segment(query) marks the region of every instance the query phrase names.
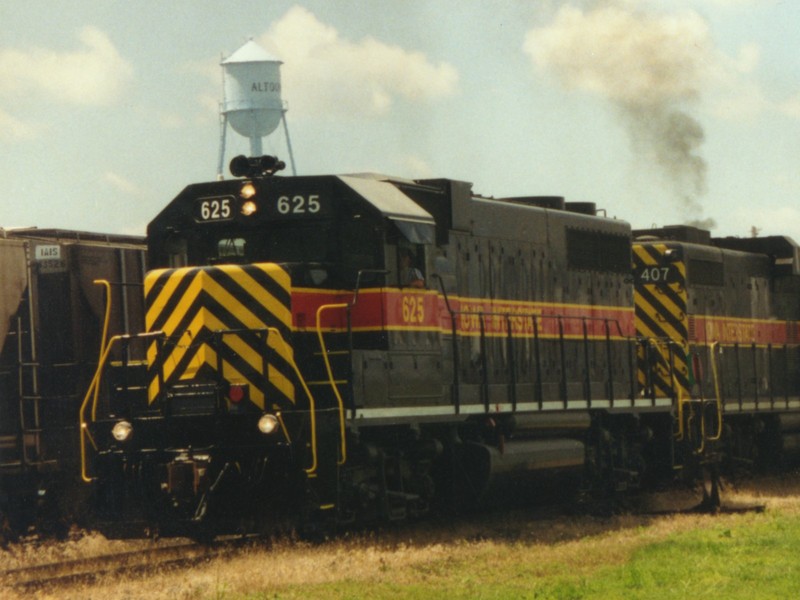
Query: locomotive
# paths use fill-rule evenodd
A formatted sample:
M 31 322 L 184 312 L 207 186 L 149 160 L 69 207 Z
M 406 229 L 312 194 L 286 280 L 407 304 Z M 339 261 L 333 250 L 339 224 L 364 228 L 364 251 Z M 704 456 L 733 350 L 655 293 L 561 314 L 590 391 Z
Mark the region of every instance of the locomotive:
M 693 433 L 701 453 L 706 439 L 730 462 L 756 464 L 760 469 L 797 461 L 800 448 L 800 355 L 798 351 L 798 320 L 800 316 L 800 252 L 792 239 L 780 236 L 752 238 L 711 238 L 707 231 L 678 226 L 638 232 L 633 248 L 637 327 L 638 335 L 658 341 L 648 346 L 649 360 L 656 365 L 646 386 L 655 394 L 671 394 L 675 400 L 677 436 L 692 435 L 690 430 L 709 426 L 711 430 Z
M 188 185 L 147 227 L 148 271 L 144 283 L 145 332 L 113 336 L 105 346 L 81 412 L 81 476 L 92 487 L 98 528 L 113 536 L 152 534 L 203 537 L 289 525 L 309 530 L 410 517 L 553 490 L 609 495 L 718 464 L 791 456 L 800 426 L 798 384 L 798 249 L 790 239 L 714 240 L 699 230 L 677 227 L 633 233 L 628 223 L 600 216 L 594 204 L 555 197 L 490 198 L 473 193 L 471 183 L 446 179 L 410 180 L 374 174 L 282 177 L 276 157 L 235 158 L 230 165 L 236 179 Z
M 35 525 L 45 531 L 63 527 L 76 517 L 85 493 L 76 481 L 79 465 L 77 411 L 96 369 L 97 354 L 104 331 L 112 334 L 141 329 L 143 304 L 141 289 L 145 267 L 145 245 L 142 237 L 35 228 L 0 230 L 0 416 L 0 539 L 12 537 Z M 112 305 L 104 304 L 104 292 L 112 295 Z M 94 280 L 106 282 L 100 288 Z M 106 306 L 114 307 L 106 314 Z

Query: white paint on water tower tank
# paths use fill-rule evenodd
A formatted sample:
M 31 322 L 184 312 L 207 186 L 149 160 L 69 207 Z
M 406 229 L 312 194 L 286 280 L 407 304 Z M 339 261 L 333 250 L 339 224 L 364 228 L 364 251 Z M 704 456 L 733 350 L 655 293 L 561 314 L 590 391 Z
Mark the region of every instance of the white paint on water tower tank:
M 224 71 L 224 91 L 225 95 L 223 111 L 229 124 L 238 134 L 252 139 L 267 136 L 277 128 L 282 118 L 284 109 L 281 94 L 280 66 L 283 62 L 268 53 L 256 43 L 250 40 L 221 63 Z

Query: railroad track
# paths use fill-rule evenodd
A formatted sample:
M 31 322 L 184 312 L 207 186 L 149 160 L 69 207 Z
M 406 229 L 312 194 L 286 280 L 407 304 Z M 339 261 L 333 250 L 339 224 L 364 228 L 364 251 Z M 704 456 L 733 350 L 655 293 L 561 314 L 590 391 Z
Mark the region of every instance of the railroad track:
M 270 538 L 249 536 L 220 540 L 210 545 L 194 543 L 184 543 L 99 556 L 10 569 L 0 572 L 0 589 L 13 589 L 23 592 L 46 588 L 50 589 L 83 583 L 92 583 L 107 578 L 147 574 L 187 568 L 217 558 L 234 555 L 242 550 L 270 546 Z M 682 501 L 669 508 L 654 509 L 645 505 L 627 507 L 626 512 L 633 515 L 654 516 L 689 514 L 698 511 L 698 507 L 686 508 L 692 494 L 687 494 Z M 544 521 L 564 518 L 564 506 L 546 505 L 524 508 L 527 516 L 537 515 L 536 520 Z M 763 504 L 724 504 L 713 512 L 727 513 L 744 512 L 761 512 L 765 508 Z M 413 528 L 418 525 L 426 530 L 436 527 L 441 521 L 434 520 L 424 524 L 407 524 L 411 530 L 401 529 L 401 538 L 414 537 Z M 453 523 L 474 523 L 474 516 L 462 516 L 449 519 L 445 533 L 450 530 Z M 492 526 L 490 531 L 470 534 L 479 537 L 494 537 L 503 532 Z M 669 495 L 672 490 L 652 493 L 651 496 Z M 508 536 L 512 538 L 520 534 L 515 530 L 508 530 Z M 391 530 L 380 535 L 391 540 Z M 587 514 L 593 514 L 591 508 L 585 506 Z
M 220 557 L 233 555 L 247 546 L 256 543 L 250 538 L 238 538 L 234 540 L 221 541 L 210 545 L 191 543 L 104 555 L 93 557 L 11 569 L 0 572 L 0 589 L 32 590 L 85 583 L 91 583 L 106 577 L 131 575 L 184 568 Z

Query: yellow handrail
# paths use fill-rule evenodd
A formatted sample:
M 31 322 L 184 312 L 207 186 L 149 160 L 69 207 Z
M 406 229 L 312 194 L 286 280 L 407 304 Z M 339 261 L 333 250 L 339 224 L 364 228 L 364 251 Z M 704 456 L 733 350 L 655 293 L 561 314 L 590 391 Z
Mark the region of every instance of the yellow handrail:
M 677 392 L 677 411 L 678 430 L 674 435 L 676 440 L 681 441 L 685 436 L 683 421 L 683 416 L 684 404 L 688 402 L 684 397 L 684 393 L 683 386 L 678 384 L 675 374 L 674 358 L 671 358 L 671 364 L 669 364 L 669 370 L 670 382 L 673 390 Z M 657 338 L 648 337 L 644 338 L 649 346 L 656 352 L 661 352 L 659 345 L 665 343 Z M 671 353 L 667 354 L 672 357 Z
M 678 388 L 678 395 L 677 399 L 678 409 L 678 431 L 675 437 L 677 441 L 682 441 L 684 438 L 683 413 L 683 407 L 685 402 L 684 397 L 683 390 L 682 386 Z
M 315 401 L 294 359 L 293 353 L 289 352 L 290 348 L 277 328 L 269 327 L 267 329 L 269 333 L 275 333 L 283 346 L 287 357 L 289 357 L 289 361 L 309 401 L 311 425 L 312 463 L 310 467 L 305 469 L 306 473 L 311 474 L 315 473 L 318 465 L 317 450 L 316 419 L 316 412 Z M 281 424 L 283 420 L 278 417 Z M 266 378 L 268 373 L 264 373 Z
M 86 436 L 91 442 L 96 451 L 97 447 L 88 429 L 88 424 L 85 415 L 90 399 L 93 398 L 91 419 L 93 422 L 96 418 L 96 409 L 97 399 L 99 395 L 99 381 L 110 351 L 113 346 L 122 336 L 113 336 L 103 350 L 95 373 L 80 408 L 79 415 L 80 446 L 81 466 L 81 477 L 84 482 L 89 483 L 93 480 L 88 476 L 86 466 Z
M 714 382 L 715 398 L 717 410 L 718 426 L 717 434 L 708 438 L 709 441 L 718 441 L 721 437 L 723 429 L 722 401 L 720 389 L 718 371 L 716 361 L 716 349 L 720 342 L 716 341 L 710 345 L 710 357 Z
M 673 435 L 677 441 L 681 441 L 685 438 L 684 415 L 684 408 L 686 404 L 692 402 L 691 397 L 687 399 L 684 393 L 684 387 L 678 383 L 675 374 L 675 369 L 674 358 L 671 358 L 671 363 L 669 366 L 670 381 L 672 389 L 676 391 L 677 397 L 676 396 L 678 431 Z M 650 345 L 655 347 L 655 351 L 661 352 L 658 348 L 659 343 L 664 343 L 655 338 L 647 338 L 647 341 Z M 668 356 L 672 357 L 671 352 Z
M 92 282 L 95 284 L 104 286 L 106 293 L 106 297 L 103 327 L 100 342 L 100 350 L 99 355 L 102 356 L 105 348 L 106 339 L 108 332 L 110 317 L 112 300 L 111 289 L 111 285 L 109 281 L 104 279 L 97 279 Z
M 349 308 L 351 305 L 347 303 L 321 305 L 316 311 L 316 329 L 324 362 L 331 386 L 333 390 L 338 403 L 340 423 L 341 451 L 341 457 L 337 464 L 341 465 L 345 464 L 347 458 L 346 445 L 344 402 L 339 392 L 332 370 L 322 332 L 321 321 L 322 311 L 334 309 Z
M 722 400 L 720 386 L 718 369 L 716 359 L 716 350 L 720 342 L 714 341 L 709 347 L 711 365 L 714 382 L 714 389 L 717 418 L 717 430 L 715 434 L 710 436 L 706 436 L 706 424 L 705 411 L 701 410 L 700 423 L 701 429 L 700 438 L 701 436 L 700 445 L 696 450 L 699 454 L 705 450 L 705 441 L 717 441 L 721 439 L 723 428 L 723 419 Z M 679 430 L 675 437 L 679 440 L 682 440 L 684 435 L 683 426 L 683 404 L 692 400 L 683 400 L 679 394 L 678 412 Z M 704 401 L 700 400 L 701 406 L 704 406 Z
M 128 334 L 113 336 L 106 345 L 101 356 L 95 373 L 80 407 L 79 418 L 81 469 L 81 476 L 84 482 L 89 483 L 93 480 L 87 475 L 86 466 L 86 436 L 90 440 L 96 451 L 97 447 L 88 429 L 88 422 L 86 418 L 86 412 L 91 398 L 91 421 L 95 422 L 99 395 L 101 375 L 107 362 L 113 345 L 123 339 L 155 337 L 163 335 L 162 331 L 156 332 L 139 334 L 134 336 Z
M 126 339 L 156 337 L 164 335 L 162 331 L 143 333 L 135 336 L 129 335 L 118 335 L 111 338 L 105 346 L 96 371 L 81 405 L 79 414 L 81 477 L 84 482 L 89 483 L 93 480 L 87 473 L 87 455 L 86 440 L 87 437 L 96 451 L 97 446 L 89 431 L 86 413 L 91 401 L 91 421 L 95 422 L 102 373 L 107 362 L 113 346 L 118 342 Z M 267 332 L 276 334 L 295 373 L 308 399 L 310 411 L 311 446 L 312 458 L 311 466 L 305 469 L 305 473 L 312 474 L 316 472 L 318 464 L 318 454 L 316 424 L 316 411 L 315 400 L 308 387 L 296 363 L 288 345 L 277 328 L 268 328 Z M 282 420 L 279 415 L 279 420 L 285 434 L 288 434 Z M 268 377 L 267 372 L 263 376 Z

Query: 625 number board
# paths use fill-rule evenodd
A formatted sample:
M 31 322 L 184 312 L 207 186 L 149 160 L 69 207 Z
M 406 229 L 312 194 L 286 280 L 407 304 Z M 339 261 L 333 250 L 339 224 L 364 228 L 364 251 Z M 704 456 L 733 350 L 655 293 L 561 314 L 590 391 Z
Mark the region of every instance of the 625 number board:
M 194 214 L 195 220 L 199 222 L 222 221 L 228 221 L 233 219 L 234 213 L 235 199 L 231 196 L 223 196 L 221 197 L 215 197 L 199 198 L 195 205 Z

